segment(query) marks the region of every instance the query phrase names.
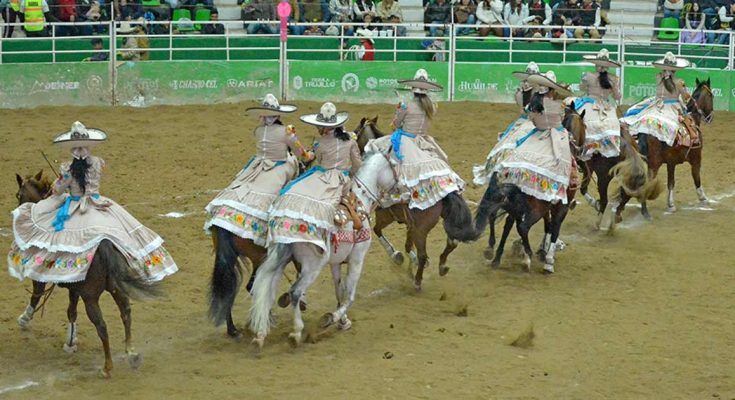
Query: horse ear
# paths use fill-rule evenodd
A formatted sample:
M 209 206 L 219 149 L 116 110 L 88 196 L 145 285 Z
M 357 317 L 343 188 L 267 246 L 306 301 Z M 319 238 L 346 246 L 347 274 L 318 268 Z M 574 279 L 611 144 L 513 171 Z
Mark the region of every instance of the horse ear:
M 700 82 L 698 78 L 695 78 L 696 87 L 697 86 L 699 86 Z
M 583 119 L 584 119 L 584 117 L 586 113 L 587 110 L 585 110 L 580 114 L 580 118 Z
M 707 86 L 710 86 L 711 82 L 711 78 L 708 78 L 707 81 Z
M 376 115 L 372 120 L 373 123 L 376 124 L 377 124 L 379 116 L 380 115 Z
M 16 173 L 16 180 L 18 184 L 19 188 L 21 188 L 23 184 L 23 179 L 20 175 Z
M 34 179 L 40 182 L 42 178 L 43 173 L 43 169 L 41 169 L 34 177 Z
M 364 117 L 362 118 L 361 119 L 359 125 L 359 126 L 363 126 L 365 124 L 366 120 L 366 118 Z

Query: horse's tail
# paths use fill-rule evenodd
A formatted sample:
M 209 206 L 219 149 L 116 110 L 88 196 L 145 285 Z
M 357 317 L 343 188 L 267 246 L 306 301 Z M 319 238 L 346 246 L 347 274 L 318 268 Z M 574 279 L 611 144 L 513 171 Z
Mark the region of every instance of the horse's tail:
M 254 284 L 252 290 L 252 305 L 250 311 L 250 330 L 257 335 L 264 335 L 269 332 L 271 323 L 270 313 L 275 297 L 274 289 L 272 283 L 274 278 L 279 274 L 281 274 L 291 259 L 293 251 L 290 245 L 278 243 L 269 248 L 267 257 L 257 270 Z
M 456 192 L 453 192 L 442 199 L 442 215 L 445 232 L 451 240 L 457 240 L 463 242 L 467 242 L 477 240 L 478 235 L 476 233 L 472 223 L 472 216 L 469 207 L 463 197 Z
M 211 321 L 217 326 L 221 325 L 227 318 L 230 315 L 239 286 L 241 282 L 241 272 L 238 260 L 238 255 L 235 249 L 233 239 L 233 234 L 225 229 L 213 226 L 212 229 L 214 235 L 215 253 L 215 259 L 214 268 L 211 279 L 209 298 L 209 309 L 208 314 Z
M 160 284 L 146 279 L 142 275 L 135 272 L 130 266 L 126 258 L 115 246 L 110 240 L 103 240 L 99 245 L 96 251 L 93 264 L 106 269 L 106 275 L 116 290 L 122 293 L 126 297 L 134 299 L 141 299 L 152 298 L 161 296 Z
M 491 178 L 488 186 L 479 205 L 475 215 L 474 228 L 478 237 L 486 229 L 490 216 L 498 211 L 501 207 L 505 196 L 503 194 L 498 187 L 496 176 L 494 173 Z
M 617 184 L 629 196 L 642 200 L 654 200 L 659 196 L 663 189 L 659 180 L 651 178 L 648 173 L 648 168 L 644 158 L 639 153 L 635 151 L 632 143 L 626 143 L 624 151 L 625 155 L 625 159 L 611 168 L 609 173 L 613 178 L 613 182 Z

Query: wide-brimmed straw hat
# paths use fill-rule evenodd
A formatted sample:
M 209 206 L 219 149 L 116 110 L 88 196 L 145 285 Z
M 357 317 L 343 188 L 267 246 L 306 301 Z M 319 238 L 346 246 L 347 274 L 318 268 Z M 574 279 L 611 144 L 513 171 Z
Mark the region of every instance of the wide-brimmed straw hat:
M 374 38 L 373 32 L 367 29 L 364 29 L 360 28 L 356 30 L 356 36 L 362 39 L 364 39 L 368 40 L 372 43 L 374 43 Z
M 551 89 L 555 90 L 560 96 L 565 97 L 571 96 L 572 94 L 569 90 L 560 85 L 556 83 L 557 80 L 554 71 L 548 71 L 544 74 L 534 74 L 530 75 L 527 79 L 528 83 L 538 88 L 538 93 L 545 93 L 544 88 Z
M 442 86 L 429 80 L 427 71 L 423 69 L 417 70 L 413 79 L 407 80 L 399 80 L 398 83 L 403 84 L 412 88 L 415 93 L 426 93 L 429 91 L 439 91 L 444 90 Z
M 272 94 L 266 94 L 260 106 L 250 107 L 246 109 L 246 114 L 260 117 L 261 116 L 273 116 L 295 112 L 298 106 L 286 104 L 279 104 L 278 99 Z
M 101 130 L 93 128 L 86 128 L 81 122 L 77 121 L 72 124 L 70 131 L 68 131 L 57 135 L 53 142 L 55 144 L 70 148 L 77 147 L 90 147 L 104 142 L 107 138 L 107 134 Z
M 654 67 L 665 70 L 671 70 L 675 71 L 689 67 L 691 64 L 688 60 L 681 58 L 676 57 L 672 52 L 667 52 L 663 58 L 656 61 L 652 63 Z
M 520 80 L 525 80 L 532 74 L 539 74 L 540 72 L 539 67 L 535 62 L 531 61 L 527 66 L 525 71 L 516 71 L 512 73 L 512 76 Z
M 143 16 L 134 21 L 123 21 L 120 25 L 116 30 L 117 33 L 126 34 L 134 32 L 139 26 L 144 26 L 147 22 Z
M 584 55 L 583 57 L 586 61 L 591 63 L 602 67 L 613 68 L 618 68 L 622 65 L 615 61 L 611 60 L 608 49 L 603 48 L 595 55 Z
M 300 120 L 308 124 L 320 127 L 337 127 L 343 125 L 349 118 L 349 113 L 345 112 L 337 112 L 336 106 L 332 102 L 327 102 L 322 105 L 319 114 L 309 114 L 301 116 Z

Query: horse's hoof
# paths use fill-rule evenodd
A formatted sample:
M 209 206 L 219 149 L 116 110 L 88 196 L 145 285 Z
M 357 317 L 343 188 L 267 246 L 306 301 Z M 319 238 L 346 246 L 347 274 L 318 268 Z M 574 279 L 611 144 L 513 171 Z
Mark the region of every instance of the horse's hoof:
M 339 330 L 345 331 L 351 329 L 352 325 L 351 319 L 344 317 L 343 320 L 340 320 L 337 326 Z
M 676 206 L 668 206 L 666 211 L 669 213 L 675 213 L 677 210 Z
M 421 292 L 422 288 L 422 283 L 420 282 L 414 282 L 414 287 L 416 292 Z
M 331 313 L 325 313 L 320 319 L 319 324 L 322 329 L 326 328 L 330 326 L 336 322 L 333 314 Z
M 650 221 L 652 221 L 652 215 L 651 217 L 650 213 L 646 212 L 641 214 L 643 215 L 641 216 L 643 216 L 645 220 Z
M 555 247 L 555 249 L 558 253 L 559 252 L 563 251 L 566 247 L 567 246 L 565 242 L 560 239 L 557 239 Z
M 236 330 L 228 331 L 228 333 L 227 333 L 230 338 L 238 342 L 243 338 L 243 335 L 239 330 L 235 329 Z
M 141 354 L 132 352 L 127 355 L 127 359 L 130 367 L 133 369 L 139 369 L 143 362 L 143 358 Z
M 288 339 L 289 343 L 292 348 L 296 348 L 300 345 L 301 341 L 301 333 L 297 333 L 293 332 L 289 334 Z
M 553 274 L 554 272 L 554 265 L 552 264 L 546 263 L 543 268 L 543 272 L 546 274 Z
M 110 379 L 111 377 L 111 372 L 103 367 L 104 368 L 101 368 L 99 372 L 100 372 L 101 377 L 105 379 Z
M 69 343 L 64 343 L 63 348 L 64 351 L 69 354 L 72 354 L 78 351 L 78 347 L 76 342 L 71 345 L 67 344 Z
M 484 250 L 483 254 L 485 258 L 485 259 L 490 261 L 494 259 L 494 250 L 492 247 L 488 247 Z
M 260 352 L 263 349 L 265 337 L 258 336 L 260 337 L 253 338 L 251 342 L 251 344 L 256 352 Z
M 500 265 L 500 260 L 499 260 L 496 259 L 491 262 L 491 267 L 494 269 L 499 269 Z
M 532 262 L 530 257 L 527 254 L 524 259 L 522 264 L 524 267 L 525 272 L 530 272 L 531 270 L 531 266 Z
M 540 262 L 541 260 L 541 262 L 545 261 L 546 253 L 545 251 L 540 249 L 540 250 L 537 251 L 536 254 Z
M 450 269 L 449 267 L 445 266 L 439 266 L 439 275 L 442 276 L 446 276 Z
M 307 310 L 307 305 L 305 301 L 301 300 L 299 301 L 299 305 L 300 311 L 302 311 L 303 312 Z
M 400 252 L 395 252 L 391 257 L 392 262 L 397 266 L 403 265 L 403 264 L 405 261 L 404 255 Z
M 279 297 L 277 302 L 279 306 L 279 307 L 284 308 L 288 307 L 290 304 L 290 296 L 288 293 L 284 293 Z
M 572 200 L 569 204 L 569 210 L 574 210 L 576 208 L 577 202 L 576 200 Z
M 24 315 L 22 315 L 18 317 L 17 322 L 22 331 L 28 330 L 30 326 L 31 320 Z
M 623 217 L 620 215 L 615 215 L 615 223 L 619 223 L 623 222 Z

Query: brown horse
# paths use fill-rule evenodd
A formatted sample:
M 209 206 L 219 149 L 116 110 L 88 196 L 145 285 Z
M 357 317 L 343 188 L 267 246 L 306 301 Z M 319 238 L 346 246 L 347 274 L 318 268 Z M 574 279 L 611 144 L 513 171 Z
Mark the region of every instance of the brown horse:
M 708 201 L 701 183 L 700 173 L 702 158 L 703 136 L 700 129 L 698 146 L 689 147 L 676 143 L 672 146 L 667 145 L 651 135 L 639 135 L 639 143 L 644 140 L 647 147 L 647 158 L 650 176 L 655 179 L 659 169 L 665 163 L 667 167 L 667 184 L 668 192 L 667 203 L 669 212 L 676 211 L 674 200 L 675 172 L 676 165 L 688 162 L 691 166 L 691 173 L 699 201 L 704 203 Z M 710 79 L 703 81 L 697 79 L 695 89 L 687 104 L 687 110 L 695 121 L 698 129 L 702 122 L 710 123 L 713 119 L 713 96 Z M 628 194 L 622 192 L 622 200 L 616 211 L 616 219 L 621 220 L 624 207 L 630 198 Z M 642 203 L 641 212 L 647 219 L 651 218 L 645 199 Z
M 104 290 L 109 292 L 119 308 L 125 331 L 126 356 L 131 367 L 138 368 L 142 362 L 142 357 L 134 351 L 132 344 L 130 298 L 144 298 L 157 296 L 159 292 L 157 284 L 148 282 L 132 272 L 125 256 L 109 240 L 103 240 L 99 245 L 84 281 L 71 283 L 61 283 L 57 285 L 69 289 L 69 303 L 67 311 L 69 328 L 64 348 L 67 352 L 74 352 L 77 348 L 77 334 L 76 329 L 77 305 L 80 298 L 83 300 L 88 317 L 95 326 L 102 342 L 106 361 L 101 371 L 104 377 L 109 378 L 113 365 L 107 330 L 99 304 L 99 299 Z M 28 202 L 38 202 L 52 194 L 52 184 L 50 180 L 43 177 L 41 171 L 36 176 L 23 178 L 16 174 L 19 189 L 16 195 L 19 205 Z M 33 281 L 33 293 L 28 307 L 18 320 L 22 328 L 27 328 L 35 312 L 39 301 L 46 293 L 45 282 Z
M 561 226 L 573 202 L 576 190 L 571 184 L 567 191 L 568 201 L 566 205 L 561 202 L 554 203 L 535 198 L 524 193 L 516 186 L 512 184 L 498 185 L 496 173 L 494 174 L 476 212 L 474 223 L 476 232 L 481 233 L 489 223 L 490 235 L 488 246 L 485 252 L 485 256 L 489 261 L 492 257 L 492 268 L 499 267 L 505 243 L 512 227 L 515 223 L 522 242 L 525 255 L 524 263 L 526 270 L 530 272 L 532 251 L 528 237 L 531 228 L 539 219 L 544 219 L 544 228 L 545 234 L 539 252 L 539 257 L 545 262 L 544 271 L 550 273 L 554 272 L 554 257 Z M 574 109 L 573 105 L 565 109 L 565 116 L 562 124 L 571 135 L 570 146 L 573 156 L 577 156 L 585 141 L 585 127 L 583 122 L 584 112 L 580 114 Z M 504 210 L 508 214 L 505 223 L 497 252 L 494 251 L 495 239 L 494 223 L 500 210 Z
M 420 291 L 423 278 L 423 272 L 428 262 L 428 257 L 426 247 L 427 236 L 442 217 L 444 221 L 444 228 L 447 235 L 446 245 L 440 256 L 439 265 L 439 276 L 445 276 L 449 270 L 447 263 L 448 256 L 457 247 L 459 242 L 474 241 L 477 237 L 472 227 L 472 217 L 468 206 L 464 199 L 457 193 L 451 193 L 439 202 L 425 210 L 411 209 L 405 204 L 397 204 L 387 208 L 380 208 L 376 210 L 375 224 L 373 229 L 383 247 L 396 265 L 401 265 L 404 261 L 404 257 L 383 234 L 383 229 L 394 222 L 404 224 L 408 227 L 404 248 L 406 253 L 410 256 L 412 264 L 417 265 L 417 270 L 414 276 L 414 284 L 416 289 Z M 375 139 L 385 136 L 377 127 L 378 116 L 372 119 L 363 118 L 355 131 L 360 151 L 364 152 L 365 144 L 371 139 Z M 414 245 L 417 250 L 413 252 Z

